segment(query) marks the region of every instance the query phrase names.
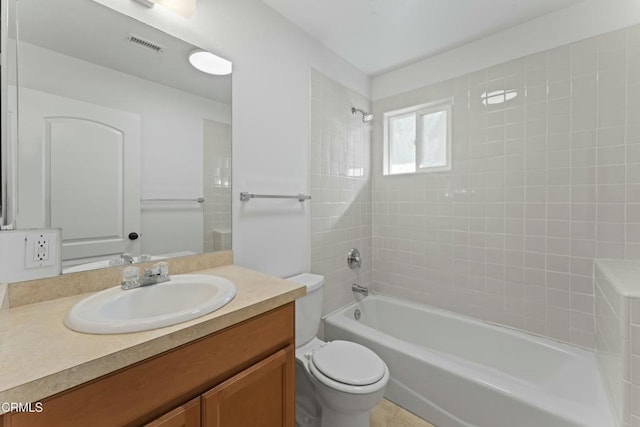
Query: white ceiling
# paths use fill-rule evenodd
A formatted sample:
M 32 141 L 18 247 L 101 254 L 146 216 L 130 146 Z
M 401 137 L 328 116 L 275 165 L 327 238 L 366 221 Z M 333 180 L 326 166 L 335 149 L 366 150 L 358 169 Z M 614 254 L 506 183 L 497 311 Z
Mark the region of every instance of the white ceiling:
M 212 76 L 195 70 L 188 62 L 188 54 L 197 47 L 190 44 L 92 1 L 82 0 L 22 0 L 17 3 L 18 7 L 17 11 L 19 30 L 19 40 L 158 83 L 226 104 L 231 104 L 231 75 L 223 76 Z M 161 46 L 165 49 L 159 54 L 125 41 L 129 33 Z
M 370 75 L 376 75 L 431 56 L 568 6 L 583 0 L 262 0 L 268 5 L 361 70 Z

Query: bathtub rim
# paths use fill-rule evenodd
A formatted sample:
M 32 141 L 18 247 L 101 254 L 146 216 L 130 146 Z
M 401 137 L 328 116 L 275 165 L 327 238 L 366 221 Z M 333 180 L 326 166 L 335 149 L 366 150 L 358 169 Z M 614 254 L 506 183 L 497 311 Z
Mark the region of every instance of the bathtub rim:
M 447 317 L 454 317 L 472 323 L 480 323 L 493 327 L 503 329 L 511 335 L 524 335 L 528 340 L 538 339 L 550 341 L 554 344 L 557 344 L 565 350 L 571 351 L 576 350 L 589 354 L 593 353 L 594 349 L 575 344 L 571 344 L 555 338 L 518 328 L 518 327 L 507 325 L 461 313 L 452 310 L 439 307 L 420 302 L 410 301 L 403 298 L 373 291 L 369 291 L 369 295 L 358 298 L 358 300 L 342 306 L 322 316 L 321 318 L 323 325 L 327 318 L 337 314 L 343 312 L 352 306 L 356 306 L 359 303 L 368 298 L 375 299 L 378 297 L 387 298 L 405 305 L 422 307 L 428 311 L 443 315 Z M 542 343 L 543 345 L 552 343 Z

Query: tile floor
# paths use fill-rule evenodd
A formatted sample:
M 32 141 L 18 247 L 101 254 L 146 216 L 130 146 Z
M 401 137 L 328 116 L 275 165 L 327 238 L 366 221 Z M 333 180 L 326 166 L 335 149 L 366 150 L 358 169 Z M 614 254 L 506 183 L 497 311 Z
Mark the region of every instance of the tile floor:
M 383 401 L 374 408 L 371 415 L 371 427 L 436 427 L 397 405 L 383 398 Z

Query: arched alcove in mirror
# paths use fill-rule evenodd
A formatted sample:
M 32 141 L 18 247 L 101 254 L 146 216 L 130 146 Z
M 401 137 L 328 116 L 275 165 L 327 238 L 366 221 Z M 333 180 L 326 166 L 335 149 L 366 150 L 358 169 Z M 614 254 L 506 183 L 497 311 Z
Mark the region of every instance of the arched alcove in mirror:
M 17 99 L 18 125 L 15 228 L 62 228 L 62 273 L 111 266 L 132 260 L 140 261 L 231 249 L 231 74 L 214 75 L 197 70 L 189 63 L 189 54 L 200 48 L 94 2 L 83 0 L 20 0 L 17 7 L 18 25 L 17 43 L 18 71 Z

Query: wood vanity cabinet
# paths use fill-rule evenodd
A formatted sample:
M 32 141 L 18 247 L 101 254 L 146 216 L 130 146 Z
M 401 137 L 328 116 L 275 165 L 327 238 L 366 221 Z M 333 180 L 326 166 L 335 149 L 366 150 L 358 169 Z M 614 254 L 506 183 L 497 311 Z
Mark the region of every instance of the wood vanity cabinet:
M 146 427 L 201 427 L 201 410 L 200 397 L 198 397 L 184 404 L 155 420 L 147 424 Z
M 290 391 L 287 387 L 294 388 L 293 384 L 287 385 L 287 373 L 293 363 L 292 359 L 293 349 L 287 348 L 276 353 L 242 372 L 202 395 L 201 401 L 202 409 L 202 427 L 251 426 L 278 427 L 288 425 L 293 426 L 294 403 L 293 399 L 289 400 L 287 396 Z
M 161 427 L 294 427 L 294 304 L 290 303 L 276 309 L 159 355 L 43 400 L 43 413 L 6 413 L 0 421 L 0 427 L 74 427 L 148 426 Z

